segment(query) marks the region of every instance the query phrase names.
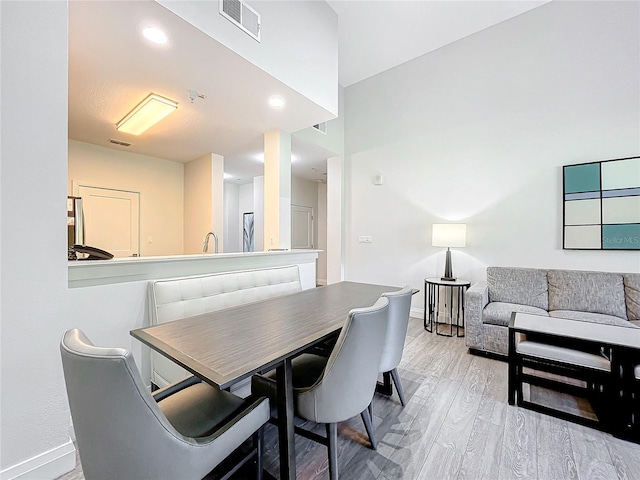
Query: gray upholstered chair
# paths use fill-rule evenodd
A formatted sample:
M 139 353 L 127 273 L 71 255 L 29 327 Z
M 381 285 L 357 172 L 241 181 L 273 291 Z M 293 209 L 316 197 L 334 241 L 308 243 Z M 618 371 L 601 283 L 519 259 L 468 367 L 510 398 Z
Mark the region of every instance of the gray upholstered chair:
M 401 291 L 384 293 L 382 296 L 388 298 L 389 302 L 389 321 L 380 368 L 381 373 L 390 375 L 395 385 L 402 406 L 406 405 L 404 394 L 398 373 L 397 368 L 401 361 L 407 332 L 411 305 L 412 292 L 412 287 L 406 285 Z
M 125 349 L 95 347 L 80 329 L 71 329 L 64 334 L 60 346 L 65 379 L 72 418 L 85 479 L 201 479 L 253 435 L 256 448 L 240 461 L 233 471 L 257 455 L 256 476 L 262 479 L 262 428 L 269 418 L 269 404 L 267 399 L 262 398 L 247 402 L 227 392 L 221 391 L 201 382 L 193 377 L 150 394 L 142 381 L 131 353 Z
M 413 291 L 409 285 L 398 291 L 385 293 L 381 296 L 389 299 L 389 321 L 380 367 L 380 373 L 383 373 L 384 383 L 383 388 L 386 394 L 391 395 L 393 390 L 391 379 L 393 380 L 402 406 L 407 405 L 397 368 L 401 361 L 407 332 Z M 373 449 L 377 449 L 377 443 L 371 423 L 367 423 L 363 417 L 368 436 Z M 368 407 L 369 418 L 373 421 L 373 400 Z
M 299 417 L 318 423 L 326 424 L 326 438 L 296 427 L 296 433 L 326 445 L 328 449 L 330 478 L 334 480 L 338 479 L 337 454 L 337 423 L 361 414 L 367 428 L 371 428 L 371 419 L 368 412 L 368 407 L 374 394 L 387 329 L 389 300 L 382 296 L 373 306 L 351 310 L 347 318 L 336 343 L 329 357 L 311 354 L 304 354 L 292 360 L 292 371 L 295 411 Z M 265 376 L 256 375 L 252 379 L 252 391 L 254 395 L 275 396 L 275 376 L 273 372 Z

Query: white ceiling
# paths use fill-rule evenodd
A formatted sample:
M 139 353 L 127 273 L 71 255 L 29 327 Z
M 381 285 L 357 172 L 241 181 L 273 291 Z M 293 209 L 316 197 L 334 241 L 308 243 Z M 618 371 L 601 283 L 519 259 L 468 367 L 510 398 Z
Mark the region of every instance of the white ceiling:
M 69 137 L 76 140 L 176 161 L 187 162 L 211 152 L 225 155 L 225 171 L 233 177 L 235 183 L 247 183 L 263 172 L 262 163 L 255 158 L 262 150 L 264 132 L 274 129 L 295 132 L 327 119 L 326 111 L 248 62 L 155 2 L 143 1 L 77 2 L 69 2 Z M 339 79 L 342 86 L 348 86 L 540 5 L 547 1 L 448 1 L 368 1 L 328 0 L 329 4 L 339 15 Z M 139 137 L 115 131 L 115 124 L 151 91 L 178 101 L 179 109 Z M 312 180 L 322 180 L 326 171 L 326 161 L 333 153 L 293 136 L 292 151 L 297 159 L 292 166 L 292 174 Z M 168 46 L 160 47 L 151 44 L 140 36 L 141 27 L 151 22 L 163 26 L 170 39 Z M 267 107 L 267 98 L 275 92 L 286 98 L 286 108 L 277 112 Z M 207 97 L 190 102 L 188 90 L 195 90 Z M 131 147 L 118 147 L 108 142 L 112 138 L 132 143 Z
M 348 86 L 480 31 L 546 3 L 551 0 L 501 0 L 497 1 L 475 0 L 458 1 L 454 0 L 411 0 L 360 1 L 348 0 L 326 0 L 338 15 L 339 23 L 339 82 L 344 88 Z

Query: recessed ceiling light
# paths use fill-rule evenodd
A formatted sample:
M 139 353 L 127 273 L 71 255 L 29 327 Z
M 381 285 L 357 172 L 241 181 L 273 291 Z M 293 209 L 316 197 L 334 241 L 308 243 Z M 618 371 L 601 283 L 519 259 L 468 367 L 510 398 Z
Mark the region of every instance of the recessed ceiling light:
M 226 172 L 224 172 L 224 178 L 225 180 L 229 180 L 233 178 L 234 177 L 230 174 Z
M 291 154 L 291 161 L 292 163 L 297 161 L 298 160 L 298 156 L 294 154 Z
M 283 109 L 286 103 L 283 97 L 276 95 L 269 97 L 268 103 L 271 108 L 276 109 Z
M 165 32 L 160 29 L 156 27 L 148 27 L 144 28 L 142 33 L 145 38 L 150 41 L 156 44 L 164 45 L 168 42 L 168 38 Z
M 263 163 L 264 163 L 264 153 L 256 153 L 258 154 L 254 154 L 253 157 L 256 161 Z

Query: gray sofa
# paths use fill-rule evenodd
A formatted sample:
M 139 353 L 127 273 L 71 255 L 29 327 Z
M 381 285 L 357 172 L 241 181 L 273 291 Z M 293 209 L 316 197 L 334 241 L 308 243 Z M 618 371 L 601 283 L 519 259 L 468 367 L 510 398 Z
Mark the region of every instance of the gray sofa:
M 472 352 L 487 352 L 502 355 L 508 354 L 508 323 L 512 312 L 522 312 L 551 317 L 550 321 L 555 317 L 640 328 L 640 273 L 621 273 L 500 267 L 487 267 L 487 281 L 474 284 L 466 291 L 465 308 L 466 344 Z

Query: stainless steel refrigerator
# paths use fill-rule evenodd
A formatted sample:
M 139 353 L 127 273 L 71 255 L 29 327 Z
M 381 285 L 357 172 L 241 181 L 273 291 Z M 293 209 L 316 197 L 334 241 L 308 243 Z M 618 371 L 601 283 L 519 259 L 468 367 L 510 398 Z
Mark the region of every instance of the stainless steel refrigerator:
M 68 196 L 68 218 L 67 222 L 68 230 L 68 247 L 70 248 L 76 245 L 84 245 L 84 228 L 83 207 L 82 198 L 80 197 Z

